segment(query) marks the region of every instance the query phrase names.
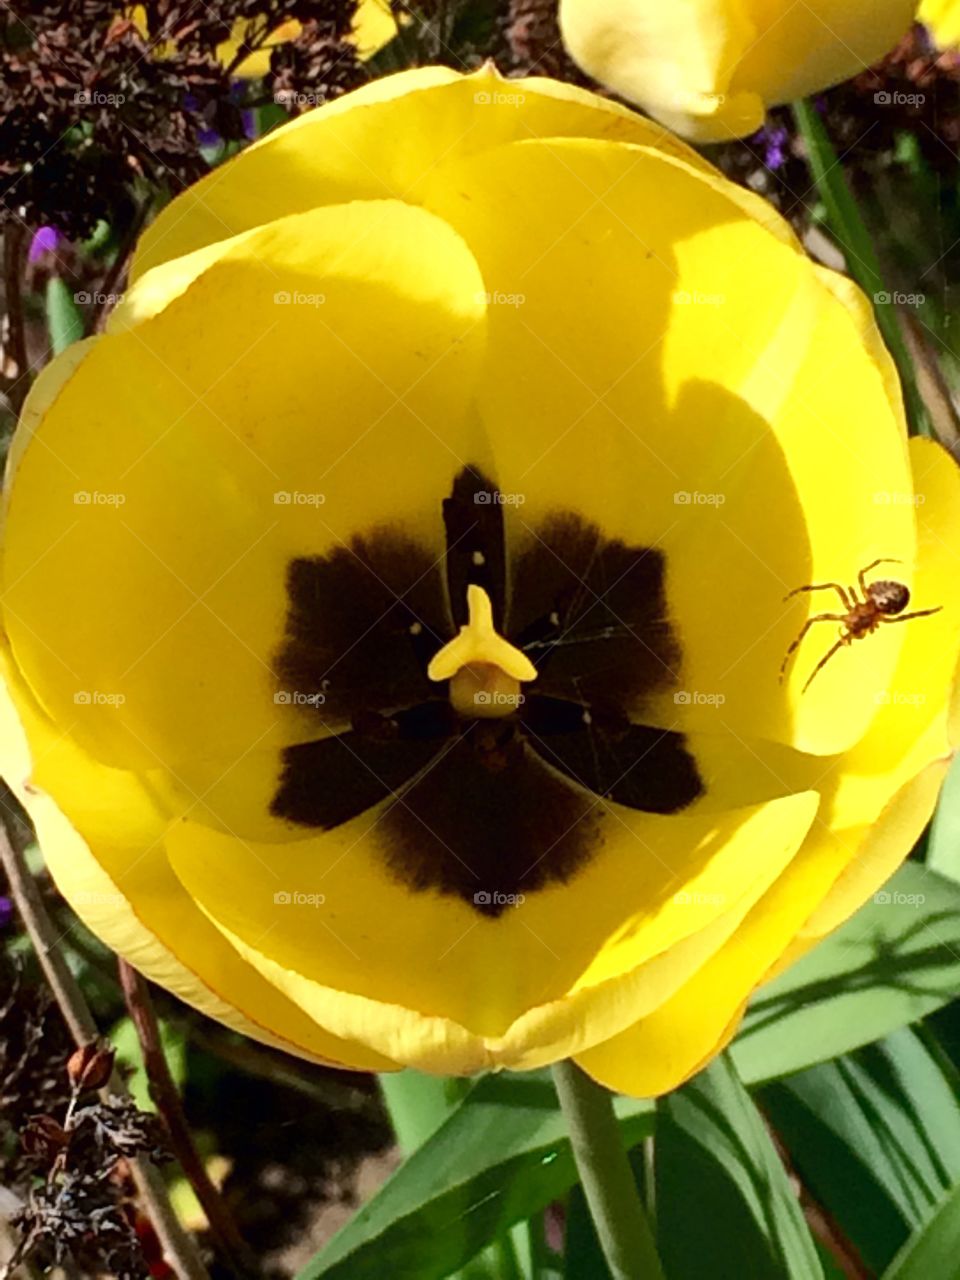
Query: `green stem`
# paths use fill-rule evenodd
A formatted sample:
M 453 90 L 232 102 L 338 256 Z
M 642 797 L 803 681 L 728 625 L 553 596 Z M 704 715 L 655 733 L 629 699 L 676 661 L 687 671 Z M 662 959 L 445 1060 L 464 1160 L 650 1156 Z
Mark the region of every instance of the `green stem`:
M 899 371 L 909 423 L 914 434 L 932 436 L 933 432 L 928 411 L 919 390 L 911 357 L 889 291 L 885 289 L 881 265 L 870 234 L 820 114 L 808 100 L 794 102 L 793 112 L 800 133 L 806 145 L 808 159 L 818 192 L 825 205 L 830 226 L 843 251 L 849 273 L 873 302 L 877 324 Z
M 613 1280 L 663 1280 L 663 1273 L 650 1228 L 643 1209 L 627 1154 L 624 1148 L 610 1093 L 592 1080 L 571 1061 L 555 1064 L 553 1070 L 554 1082 L 570 1133 L 570 1138 L 582 1185 L 605 1257 Z

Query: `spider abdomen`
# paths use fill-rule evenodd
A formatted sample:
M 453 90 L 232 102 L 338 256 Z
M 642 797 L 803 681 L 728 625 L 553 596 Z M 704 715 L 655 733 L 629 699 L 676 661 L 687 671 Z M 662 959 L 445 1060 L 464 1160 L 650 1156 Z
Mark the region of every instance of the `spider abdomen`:
M 869 585 L 867 592 L 869 599 L 867 604 L 871 603 L 879 612 L 885 615 L 894 615 L 903 611 L 910 602 L 910 592 L 904 584 L 894 580 L 879 580 Z

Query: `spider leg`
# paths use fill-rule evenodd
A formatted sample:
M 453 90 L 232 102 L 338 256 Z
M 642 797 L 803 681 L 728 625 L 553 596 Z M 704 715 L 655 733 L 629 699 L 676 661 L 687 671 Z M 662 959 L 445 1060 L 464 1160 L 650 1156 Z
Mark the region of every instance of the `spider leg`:
M 881 558 L 876 560 L 859 572 L 858 579 L 861 590 L 866 597 L 867 591 L 867 587 L 865 581 L 865 575 L 875 568 L 882 564 L 887 564 L 894 563 L 899 564 L 903 563 L 900 559 Z
M 844 637 L 837 641 L 817 665 L 807 680 L 801 692 L 805 693 L 809 688 L 817 674 L 821 671 L 833 656 L 842 648 L 848 644 L 848 639 Z
M 895 617 L 882 617 L 878 620 L 885 624 L 903 622 L 914 619 L 933 615 L 941 611 L 943 606 L 921 611 L 918 611 Z
M 787 665 L 791 656 L 800 645 L 811 627 L 819 622 L 828 621 L 846 622 L 846 615 L 832 614 L 826 613 L 809 618 L 800 633 L 790 646 L 787 651 L 781 666 L 779 678 L 782 682 Z M 840 644 L 847 643 L 843 639 Z
M 850 610 L 854 602 L 848 596 L 847 590 L 840 583 L 830 582 L 828 583 L 801 586 L 788 593 L 784 598 L 784 602 L 799 594 L 809 592 L 831 589 L 837 591 L 845 609 Z

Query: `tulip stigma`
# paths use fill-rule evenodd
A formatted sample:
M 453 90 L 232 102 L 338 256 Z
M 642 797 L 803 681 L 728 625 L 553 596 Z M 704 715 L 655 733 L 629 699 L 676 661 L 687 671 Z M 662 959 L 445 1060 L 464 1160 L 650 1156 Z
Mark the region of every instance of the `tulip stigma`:
M 537 668 L 522 652 L 498 634 L 494 626 L 492 604 L 486 591 L 475 583 L 467 587 L 468 622 L 455 637 L 434 656 L 428 667 L 428 678 L 433 681 L 450 680 L 450 702 L 459 715 L 494 718 L 510 715 L 521 701 L 520 684 L 537 678 Z

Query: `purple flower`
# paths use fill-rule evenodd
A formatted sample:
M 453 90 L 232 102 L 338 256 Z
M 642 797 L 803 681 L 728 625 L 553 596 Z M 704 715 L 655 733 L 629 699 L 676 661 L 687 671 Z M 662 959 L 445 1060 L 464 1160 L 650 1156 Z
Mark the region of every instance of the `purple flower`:
M 0 896 L 0 931 L 6 929 L 13 919 L 15 912 L 14 905 L 11 899 L 5 896 Z
M 39 228 L 33 236 L 28 253 L 28 260 L 30 264 L 36 264 L 46 253 L 55 253 L 62 239 L 61 233 L 55 226 L 46 225 Z
M 785 126 L 765 126 L 749 140 L 762 150 L 765 166 L 772 171 L 776 171 L 783 167 L 788 159 L 789 131 Z

